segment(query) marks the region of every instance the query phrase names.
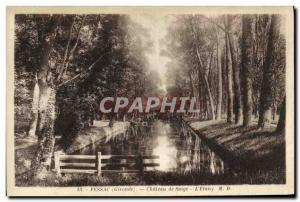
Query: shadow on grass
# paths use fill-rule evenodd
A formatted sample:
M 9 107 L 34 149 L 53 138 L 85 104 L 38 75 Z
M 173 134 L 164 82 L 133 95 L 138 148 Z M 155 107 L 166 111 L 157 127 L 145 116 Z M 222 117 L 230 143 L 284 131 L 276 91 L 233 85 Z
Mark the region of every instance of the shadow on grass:
M 247 173 L 254 172 L 268 173 L 272 170 L 281 170 L 278 174 L 280 179 L 285 179 L 285 173 L 283 172 L 285 169 L 285 135 L 276 132 L 274 127 L 270 127 L 262 130 L 257 129 L 256 125 L 252 125 L 248 127 L 244 127 L 228 123 L 222 123 L 220 124 L 213 124 L 202 128 L 196 131 L 199 135 L 201 137 L 206 140 L 211 148 L 222 158 L 227 161 L 232 172 L 238 172 L 242 171 Z

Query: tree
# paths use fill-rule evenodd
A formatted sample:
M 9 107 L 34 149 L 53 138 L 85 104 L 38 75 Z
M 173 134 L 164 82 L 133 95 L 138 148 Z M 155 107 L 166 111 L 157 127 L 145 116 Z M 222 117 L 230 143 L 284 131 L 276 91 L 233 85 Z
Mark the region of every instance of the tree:
M 16 88 L 16 100 L 18 108 L 16 112 L 23 115 L 24 102 L 20 98 L 26 94 L 26 105 L 33 106 L 38 105 L 37 110 L 33 107 L 28 107 L 32 112 L 32 121 L 29 125 L 29 134 L 38 136 L 38 148 L 32 163 L 32 174 L 37 177 L 50 164 L 55 142 L 54 134 L 62 134 L 64 139 L 70 140 L 85 126 L 87 121 L 91 124 L 90 118 L 86 120 L 81 117 L 91 117 L 97 109 L 96 96 L 108 96 L 112 91 L 114 96 L 128 94 L 135 84 L 141 95 L 146 90 L 157 91 L 157 84 L 145 79 L 149 72 L 147 68 L 147 60 L 145 53 L 148 49 L 147 32 L 142 26 L 132 22 L 128 16 L 123 15 L 18 15 L 16 18 L 16 42 L 15 61 L 16 69 L 15 73 L 16 81 L 16 86 L 25 86 L 26 90 Z M 30 89 L 32 91 L 31 100 L 27 99 Z M 16 125 L 20 126 L 19 117 L 16 117 Z M 60 113 L 56 114 L 57 108 Z M 27 51 L 22 51 L 25 47 Z
M 268 36 L 269 20 L 269 16 L 267 15 L 255 15 L 257 16 L 253 16 L 253 34 L 252 47 L 253 51 L 252 58 L 252 83 L 253 97 L 252 95 L 253 103 L 253 114 L 257 119 L 258 117 L 259 111 L 260 89 L 261 91 L 262 79 L 263 65 L 265 58 L 267 44 Z
M 227 121 L 232 123 L 233 119 L 233 114 L 235 114 L 235 122 L 240 123 L 242 119 L 241 96 L 240 77 L 239 72 L 240 70 L 237 63 L 237 55 L 234 47 L 233 30 L 232 28 L 233 24 L 234 16 L 228 15 L 222 16 L 224 19 L 224 27 L 219 24 L 213 19 L 203 16 L 203 20 L 204 19 L 223 32 L 224 32 L 225 50 L 225 64 L 227 76 L 226 82 L 227 90 Z M 220 76 L 218 80 L 222 83 L 222 77 Z M 222 95 L 219 93 L 220 97 Z
M 38 99 L 39 93 L 39 87 L 37 83 L 37 77 L 35 80 L 35 85 L 33 91 L 33 96 L 32 109 L 30 125 L 28 133 L 28 136 L 34 138 L 36 137 L 36 131 L 38 116 L 38 103 L 39 97 Z
M 252 17 L 249 15 L 243 15 L 242 18 L 242 28 L 241 49 L 241 83 L 242 87 L 243 115 L 243 125 L 246 126 L 250 125 L 252 120 L 252 113 L 253 109 L 252 102 L 252 81 L 251 77 L 252 59 Z
M 203 24 L 199 23 L 199 16 L 177 16 L 175 26 L 171 26 L 169 32 L 173 33 L 166 41 L 166 46 L 167 48 L 166 53 L 173 61 L 173 68 L 168 68 L 168 72 L 171 76 L 167 79 L 176 87 L 168 87 L 169 93 L 174 95 L 174 89 L 178 89 L 180 94 L 186 96 L 194 96 L 199 98 L 200 102 L 195 104 L 200 111 L 200 113 L 193 113 L 193 116 L 203 119 L 215 119 L 215 114 L 214 93 L 213 89 L 216 74 L 214 60 L 214 42 L 206 34 L 206 32 L 214 33 L 211 28 L 206 28 Z M 182 78 L 182 81 L 179 81 L 178 78 Z M 176 73 L 172 71 L 178 71 Z
M 227 78 L 227 122 L 229 123 L 233 122 L 233 114 L 234 114 L 233 110 L 233 106 L 234 102 L 233 103 L 234 98 L 233 85 L 233 80 L 232 65 L 232 61 L 230 55 L 229 45 L 228 38 L 226 33 L 224 33 L 225 39 L 225 59 Z
M 200 77 L 199 79 L 201 79 L 204 83 L 205 89 L 208 97 L 211 117 L 212 120 L 216 119 L 215 118 L 214 102 L 212 96 L 212 94 L 209 82 L 208 81 L 208 75 L 204 73 L 202 69 L 204 68 L 200 53 L 198 41 L 198 37 L 192 20 L 191 25 L 191 29 L 194 40 L 194 44 L 197 57 L 199 64 L 198 69 Z
M 67 44 L 64 52 L 64 56 L 62 61 L 55 70 L 55 72 L 54 76 L 55 80 L 52 81 L 54 85 L 60 82 L 65 75 L 70 62 L 73 59 L 75 50 L 76 50 L 79 40 L 81 29 L 84 23 L 85 16 L 84 16 L 82 21 L 79 17 L 79 20 L 81 20 L 79 27 L 76 29 L 76 22 L 77 16 L 71 16 L 71 18 L 67 17 L 66 17 L 65 21 L 72 21 L 72 24 L 68 24 L 67 27 L 69 27 L 68 34 Z M 29 130 L 28 133 L 29 136 L 34 137 L 36 134 L 36 130 L 38 118 L 38 102 L 40 91 L 37 77 L 34 81 L 35 85 L 33 91 L 33 102 L 32 117 Z M 37 28 L 39 36 L 40 41 L 38 43 L 43 44 L 42 38 L 43 32 L 42 28 L 43 29 L 41 24 L 37 24 Z M 74 31 L 76 36 L 74 45 L 71 48 L 71 41 L 74 40 Z
M 41 50 L 40 63 L 39 68 L 37 72 L 37 83 L 39 88 L 38 107 L 38 112 L 37 127 L 36 131 L 38 138 L 38 149 L 32 164 L 32 171 L 36 176 L 41 172 L 44 167 L 41 161 L 47 161 L 51 156 L 53 151 L 54 141 L 54 137 L 53 130 L 55 118 L 55 98 L 56 92 L 53 85 L 53 79 L 51 70 L 48 64 L 52 47 L 53 47 L 54 41 L 57 34 L 58 25 L 61 20 L 59 16 L 54 15 L 50 17 L 48 26 L 44 36 L 43 35 Z
M 280 115 L 276 130 L 276 132 L 283 134 L 285 133 L 285 129 L 286 125 L 285 127 L 286 119 L 286 98 L 285 96 L 281 105 L 280 111 Z
M 237 55 L 235 50 L 234 43 L 232 26 L 233 16 L 228 15 L 230 16 L 225 17 L 227 18 L 225 27 L 228 43 L 230 55 L 231 62 L 232 66 L 234 87 L 234 109 L 235 119 L 235 123 L 239 124 L 242 123 L 242 100 L 241 96 L 240 77 L 240 69 L 238 65 L 237 59 Z
M 221 57 L 221 53 L 219 39 L 218 34 L 216 29 L 216 56 L 217 60 L 218 78 L 217 96 L 217 106 L 216 115 L 216 119 L 219 120 L 221 119 L 222 107 L 222 93 L 223 89 L 222 82 L 222 72 Z
M 259 115 L 258 128 L 264 128 L 266 123 L 270 123 L 271 119 L 272 111 L 273 92 L 272 87 L 274 84 L 274 80 L 273 73 L 275 57 L 275 49 L 276 39 L 278 39 L 279 31 L 278 15 L 272 15 L 271 17 L 271 21 L 270 28 L 268 34 L 268 42 L 266 56 L 263 67 L 263 73 L 262 84 L 260 94 L 260 108 Z

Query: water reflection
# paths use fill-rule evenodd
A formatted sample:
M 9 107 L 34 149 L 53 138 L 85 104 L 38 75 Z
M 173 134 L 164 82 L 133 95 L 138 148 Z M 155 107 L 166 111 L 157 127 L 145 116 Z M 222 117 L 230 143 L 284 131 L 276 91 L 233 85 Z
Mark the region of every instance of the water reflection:
M 160 156 L 160 160 L 155 160 L 155 163 L 160 163 L 160 166 L 154 169 L 161 171 L 175 172 L 187 174 L 195 172 L 207 173 L 215 175 L 216 174 L 224 174 L 224 163 L 221 158 L 216 155 L 201 139 L 201 138 L 190 129 L 178 121 L 173 121 L 169 122 L 157 120 L 152 123 L 150 127 L 140 127 L 136 126 L 132 127 L 124 134 L 116 136 L 108 141 L 97 142 L 83 149 L 78 153 L 85 154 L 95 154 L 100 151 L 104 155 L 108 154 L 117 155 L 156 155 Z M 150 158 L 144 163 L 154 163 Z M 148 168 L 148 170 L 152 170 L 155 168 Z
M 158 162 L 160 166 L 156 168 L 161 171 L 168 171 L 175 170 L 177 167 L 177 148 L 173 141 L 172 142 L 168 134 L 171 134 L 171 128 L 169 124 L 170 123 L 164 123 L 160 121 L 157 121 L 155 125 L 153 126 L 154 130 L 152 132 L 153 134 L 157 134 L 157 136 L 154 141 L 155 142 L 152 155 L 156 155 L 161 157 L 160 158 Z

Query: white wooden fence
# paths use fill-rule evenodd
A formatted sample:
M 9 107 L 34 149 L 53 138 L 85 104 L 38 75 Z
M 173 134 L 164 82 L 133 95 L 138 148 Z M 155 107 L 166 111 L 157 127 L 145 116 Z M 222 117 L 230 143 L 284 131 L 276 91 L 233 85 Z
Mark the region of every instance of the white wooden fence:
M 150 156 L 142 155 L 102 155 L 101 152 L 98 152 L 97 155 L 69 155 L 63 154 L 59 152 L 54 152 L 55 169 L 58 175 L 65 173 L 79 173 L 96 174 L 100 175 L 103 173 L 142 173 L 149 170 L 146 168 L 154 168 L 159 166 L 159 163 L 153 162 L 160 157 L 159 156 L 149 155 Z M 128 169 L 128 167 L 132 167 L 135 169 Z

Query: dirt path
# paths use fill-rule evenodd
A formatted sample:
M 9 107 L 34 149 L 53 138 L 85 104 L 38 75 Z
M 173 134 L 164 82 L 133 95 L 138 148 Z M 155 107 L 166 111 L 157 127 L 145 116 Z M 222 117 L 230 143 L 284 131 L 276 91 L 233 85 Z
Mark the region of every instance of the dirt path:
M 16 138 L 15 141 L 15 150 L 24 149 L 28 148 L 29 147 L 37 144 L 37 138 L 26 137 L 24 138 Z

